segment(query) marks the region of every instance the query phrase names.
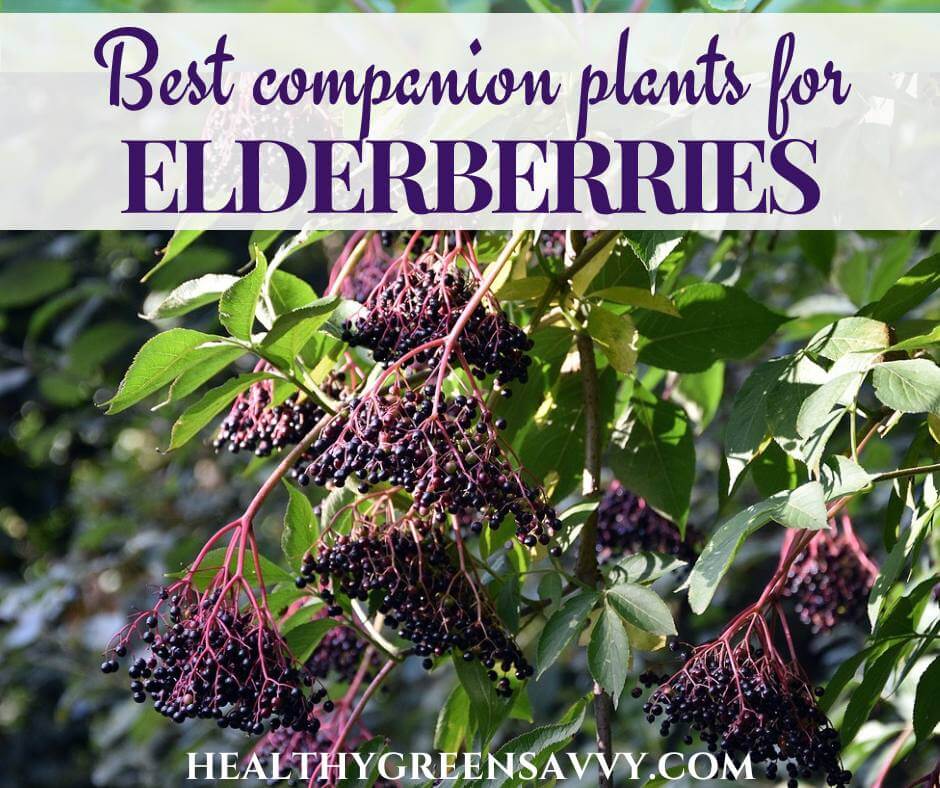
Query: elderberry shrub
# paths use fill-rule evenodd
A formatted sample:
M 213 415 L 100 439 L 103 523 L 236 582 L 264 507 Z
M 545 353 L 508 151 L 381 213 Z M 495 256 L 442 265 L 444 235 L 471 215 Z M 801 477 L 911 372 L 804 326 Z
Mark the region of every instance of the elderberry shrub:
M 413 261 L 401 256 L 396 262 L 396 275 L 372 293 L 365 302 L 361 313 L 344 324 L 343 339 L 353 345 L 370 349 L 377 363 L 390 364 L 415 351 L 407 360 L 410 366 L 432 364 L 440 357 L 442 350 L 440 344 L 420 350 L 425 344 L 445 338 L 454 327 L 477 288 L 478 282 L 468 271 L 457 266 L 454 254 L 444 258 L 430 251 Z M 459 350 L 477 378 L 495 375 L 498 383 L 503 386 L 514 380 L 526 382 L 531 359 L 525 353 L 532 348 L 532 342 L 520 328 L 511 322 L 494 298 L 488 294 L 472 312 L 458 339 Z
M 474 396 L 440 397 L 434 414 L 434 384 L 415 390 L 396 384 L 386 391 L 350 399 L 311 446 L 311 460 L 295 474 L 301 486 L 311 481 L 320 486 L 344 484 L 347 478 L 354 475 L 361 480 L 360 493 L 381 482 L 402 487 L 413 495 L 419 515 L 432 514 L 440 523 L 447 515 L 472 510 L 480 513 L 480 519 L 470 527 L 477 534 L 486 526 L 496 529 L 507 515 L 515 519 L 517 537 L 528 546 L 548 544 L 561 524 L 540 487 L 528 485 L 506 456 L 497 433 L 503 422 L 493 418 L 481 400 Z
M 386 616 L 384 624 L 398 630 L 399 636 L 414 643 L 414 654 L 424 658 L 424 667 L 433 668 L 433 658 L 452 652 L 460 653 L 466 661 L 478 660 L 485 666 L 498 694 L 509 697 L 512 692 L 507 674 L 512 673 L 520 680 L 530 677 L 534 671 L 468 574 L 457 565 L 448 552 L 448 541 L 438 529 L 416 518 L 409 518 L 390 526 L 368 525 L 358 527 L 350 536 L 337 536 L 332 544 L 321 544 L 316 555 L 303 565 L 302 571 L 307 577 L 320 576 L 320 597 L 331 603 L 337 593 L 366 602 L 372 594 L 379 596 L 379 611 Z
M 150 696 L 155 710 L 179 724 L 190 718 L 215 719 L 219 727 L 236 729 L 255 734 L 283 726 L 294 730 L 315 732 L 319 726 L 314 707 L 326 695 L 323 689 L 312 690 L 313 677 L 307 670 L 296 668 L 285 642 L 270 624 L 260 620 L 255 611 L 240 611 L 237 600 L 217 589 L 201 593 L 185 581 L 160 592 L 160 599 L 152 611 L 138 616 L 122 635 L 101 670 L 106 673 L 117 672 L 119 659 L 127 654 L 130 637 L 136 633 L 149 646 L 150 656 L 134 659 L 128 670 L 133 700 L 142 703 Z
M 798 776 L 808 780 L 816 774 L 825 774 L 829 786 L 846 786 L 852 775 L 841 766 L 839 736 L 815 701 L 819 690 L 811 689 L 801 668 L 795 660 L 783 661 L 773 646 L 767 623 L 759 611 L 737 617 L 718 640 L 690 650 L 683 646 L 677 647 L 685 663 L 674 675 L 660 678 L 650 672 L 639 675 L 640 682 L 647 687 L 660 683 L 642 707 L 650 724 L 660 720 L 660 733 L 667 737 L 673 727 L 695 730 L 710 752 L 720 751 L 737 761 L 748 753 L 753 764 L 766 763 L 765 771 L 768 779 L 776 779 L 781 767 L 785 767 L 791 788 L 795 788 Z M 643 691 L 638 687 L 631 693 L 638 698 Z M 686 734 L 685 743 L 692 744 L 692 736 Z
M 693 526 L 687 526 L 685 536 L 681 535 L 677 526 L 653 510 L 644 499 L 631 492 L 615 480 L 605 493 L 598 507 L 598 538 L 597 547 L 600 559 L 606 561 L 639 552 L 654 552 L 675 556 L 691 565 L 696 559 L 701 538 L 700 534 Z
M 342 682 L 350 682 L 355 676 L 361 664 L 367 645 L 352 629 L 346 626 L 337 626 L 326 633 L 305 664 L 306 670 L 321 681 L 333 675 Z M 377 653 L 373 653 L 370 659 L 370 663 L 365 675 L 370 678 L 381 667 L 381 661 Z M 327 608 L 323 608 L 312 618 L 317 619 L 328 616 Z
M 795 599 L 795 609 L 803 623 L 809 626 L 814 633 L 828 633 L 840 622 L 858 623 L 865 620 L 868 596 L 877 575 L 877 569 L 865 553 L 863 546 L 855 536 L 846 517 L 840 527 L 831 522 L 830 528 L 818 533 L 790 568 L 783 594 Z

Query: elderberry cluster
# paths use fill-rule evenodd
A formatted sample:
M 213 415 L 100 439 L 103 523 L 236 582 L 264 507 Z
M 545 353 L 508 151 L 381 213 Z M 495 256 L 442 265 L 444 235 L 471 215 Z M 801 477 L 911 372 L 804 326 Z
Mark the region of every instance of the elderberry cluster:
M 340 284 L 340 292 L 343 297 L 362 303 L 366 301 L 372 291 L 378 286 L 389 267 L 390 261 L 386 258 L 376 255 L 369 255 L 361 260 L 356 266 L 351 274 Z
M 468 576 L 457 567 L 448 552 L 447 541 L 441 532 L 416 519 L 403 521 L 392 527 L 371 525 L 361 527 L 350 536 L 338 536 L 332 545 L 321 544 L 317 555 L 303 565 L 302 570 L 307 577 L 320 576 L 320 596 L 331 602 L 336 593 L 364 601 L 375 594 L 387 626 L 397 629 L 399 636 L 414 643 L 414 653 L 424 658 L 424 668 L 431 669 L 435 658 L 451 652 L 460 653 L 466 661 L 478 660 L 485 666 L 498 694 L 509 696 L 512 692 L 507 674 L 511 672 L 521 681 L 534 673 L 518 646 L 483 600 Z
M 674 556 L 690 564 L 695 561 L 701 536 L 695 528 L 688 526 L 684 537 L 676 525 L 653 510 L 644 499 L 636 495 L 615 481 L 605 493 L 598 507 L 598 538 L 597 547 L 600 558 L 604 561 L 639 552 L 655 552 Z
M 214 445 L 217 450 L 226 447 L 231 452 L 251 451 L 260 457 L 269 456 L 272 452 L 298 442 L 326 414 L 316 403 L 307 398 L 299 399 L 296 393 L 279 405 L 271 408 L 273 385 L 271 380 L 264 380 L 253 384 L 247 391 L 239 395 L 227 417 L 222 423 Z
M 215 719 L 219 727 L 236 729 L 255 734 L 285 726 L 297 731 L 316 731 L 320 724 L 313 711 L 326 694 L 321 688 L 312 692 L 313 678 L 309 672 L 294 667 L 285 643 L 272 627 L 262 622 L 252 612 L 242 612 L 216 589 L 200 596 L 191 585 L 181 583 L 172 594 L 163 589 L 159 605 L 139 621 L 144 628 L 141 638 L 148 645 L 152 655 L 135 659 L 128 669 L 132 698 L 141 704 L 150 696 L 155 710 L 179 724 L 190 718 Z M 117 671 L 119 658 L 127 655 L 127 639 L 121 641 L 101 668 L 106 674 Z
M 643 674 L 639 679 L 647 687 L 660 682 L 643 707 L 649 723 L 660 721 L 660 734 L 668 737 L 673 727 L 695 730 L 711 752 L 721 751 L 736 761 L 747 754 L 755 765 L 764 763 L 767 779 L 776 779 L 781 768 L 785 767 L 789 788 L 796 788 L 799 778 L 809 779 L 817 774 L 824 774 L 829 786 L 846 786 L 852 775 L 841 766 L 839 736 L 816 703 L 816 696 L 821 690 L 812 690 L 798 665 L 784 662 L 767 641 L 751 641 L 749 630 L 736 645 L 727 633 L 720 639 L 682 655 L 687 657 L 681 669 L 672 676 L 659 679 L 652 673 Z M 633 690 L 633 697 L 639 697 L 643 691 L 638 687 Z M 685 744 L 692 744 L 692 735 L 686 735 Z M 746 618 L 742 626 L 750 626 Z
M 469 510 L 481 513 L 470 529 L 478 533 L 486 526 L 496 529 L 506 516 L 514 517 L 518 539 L 528 546 L 547 544 L 561 524 L 540 487 L 532 487 L 524 481 L 505 456 L 496 432 L 506 424 L 500 419 L 494 419 L 483 403 L 475 397 L 438 398 L 438 412 L 434 413 L 434 385 L 415 390 L 395 386 L 386 393 L 351 399 L 311 446 L 311 460 L 295 474 L 301 486 L 311 481 L 318 485 L 342 485 L 353 474 L 361 481 L 360 492 L 367 492 L 370 486 L 384 482 L 402 487 L 414 496 L 419 513 L 436 515 L 439 522 L 448 514 L 457 514 Z
M 449 334 L 476 290 L 477 282 L 468 272 L 457 267 L 452 261 L 429 252 L 415 261 L 399 258 L 397 274 L 384 286 L 373 292 L 365 302 L 363 313 L 345 322 L 343 339 L 352 345 L 369 348 L 378 363 L 392 363 L 429 342 L 442 339 Z M 512 323 L 494 300 L 489 297 L 474 309 L 458 340 L 460 351 L 478 379 L 495 374 L 498 383 L 504 385 L 514 380 L 526 382 L 531 359 L 525 353 L 532 348 L 532 342 L 519 327 Z M 442 354 L 440 344 L 417 352 L 408 360 L 412 366 L 432 363 Z
M 845 532 L 828 529 L 816 535 L 806 551 L 798 556 L 789 571 L 783 594 L 795 599 L 795 609 L 803 623 L 809 626 L 814 633 L 830 632 L 839 622 L 860 622 L 866 618 L 867 599 L 876 575 L 872 565 L 860 551 L 862 547 Z
M 314 677 L 323 680 L 330 676 L 334 676 L 342 682 L 350 682 L 358 672 L 367 644 L 348 626 L 337 626 L 326 633 L 305 664 L 306 670 Z M 377 653 L 373 653 L 366 675 L 370 676 L 380 668 L 381 661 Z M 327 609 L 322 609 L 315 618 L 324 618 L 327 614 Z
M 295 393 L 282 403 L 272 407 L 273 397 L 273 380 L 263 380 L 255 383 L 237 397 L 228 415 L 222 423 L 213 445 L 217 451 L 225 448 L 234 454 L 244 451 L 251 451 L 260 458 L 270 456 L 273 452 L 297 443 L 327 414 L 315 401 Z M 324 392 L 336 399 L 342 399 L 346 394 L 344 373 L 338 372 L 328 377 L 323 386 Z

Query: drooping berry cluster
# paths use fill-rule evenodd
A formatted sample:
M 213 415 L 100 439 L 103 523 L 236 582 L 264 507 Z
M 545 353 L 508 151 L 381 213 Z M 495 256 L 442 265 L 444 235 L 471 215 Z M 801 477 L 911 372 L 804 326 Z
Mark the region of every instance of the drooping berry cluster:
M 231 452 L 251 451 L 260 457 L 267 457 L 274 451 L 299 442 L 326 413 L 312 400 L 293 394 L 282 404 L 272 407 L 273 381 L 263 380 L 253 384 L 248 390 L 239 395 L 221 426 L 214 444 L 216 449 L 226 448 Z
M 353 474 L 362 482 L 360 492 L 383 481 L 403 488 L 413 495 L 419 514 L 435 513 L 439 519 L 468 509 L 482 514 L 471 530 L 479 532 L 486 524 L 497 529 L 505 516 L 514 517 L 518 538 L 527 545 L 547 544 L 561 524 L 540 488 L 528 485 L 508 459 L 496 432 L 505 425 L 501 419 L 494 420 L 482 401 L 475 396 L 441 397 L 434 414 L 434 384 L 415 390 L 396 384 L 386 391 L 361 398 L 352 397 L 311 446 L 312 460 L 297 474 L 298 482 L 341 485 Z
M 255 383 L 237 397 L 228 415 L 222 423 L 213 445 L 218 450 L 224 448 L 235 454 L 244 451 L 251 451 L 260 457 L 266 457 L 277 451 L 301 441 L 326 414 L 318 404 L 308 397 L 294 393 L 281 404 L 273 406 L 274 381 L 267 379 Z M 338 400 L 343 399 L 347 394 L 345 372 L 333 372 L 324 382 L 322 389 L 328 396 Z
M 424 658 L 424 667 L 433 668 L 433 659 L 453 651 L 461 654 L 466 661 L 478 660 L 487 668 L 501 695 L 511 695 L 510 679 L 505 675 L 511 672 L 520 680 L 532 676 L 532 668 L 466 572 L 460 569 L 448 551 L 448 542 L 440 531 L 417 519 L 407 519 L 392 525 L 360 526 L 349 536 L 337 536 L 332 544 L 321 544 L 316 556 L 303 570 L 311 577 L 315 574 L 320 577 L 321 597 L 331 600 L 337 594 L 365 601 L 372 594 L 380 594 L 379 611 L 385 615 L 385 625 L 398 630 L 398 635 L 414 643 L 414 653 Z
M 643 707 L 650 723 L 660 720 L 660 733 L 665 736 L 677 726 L 696 731 L 711 752 L 722 751 L 735 760 L 749 754 L 753 764 L 765 763 L 767 778 L 776 779 L 779 769 L 785 766 L 791 788 L 796 788 L 798 776 L 807 779 L 822 774 L 830 786 L 846 786 L 852 775 L 841 766 L 839 736 L 816 703 L 816 695 L 795 659 L 785 661 L 775 650 L 768 625 L 761 612 L 754 610 L 736 618 L 719 639 L 685 653 L 685 664 L 673 676 L 664 678 Z M 640 679 L 647 687 L 659 681 L 654 674 L 646 673 Z M 633 692 L 636 698 L 643 692 L 637 687 Z M 686 736 L 686 743 L 691 744 L 691 736 Z
M 310 674 L 322 680 L 332 677 L 344 682 L 352 681 L 359 669 L 368 644 L 358 636 L 355 631 L 347 626 L 337 626 L 326 633 L 305 664 L 305 667 Z M 377 653 L 373 653 L 365 677 L 371 677 L 381 666 L 381 660 Z M 325 618 L 328 613 L 327 608 L 321 608 L 313 619 Z
M 340 287 L 341 295 L 345 298 L 353 300 L 361 303 L 366 301 L 374 289 L 378 286 L 389 267 L 389 260 L 376 256 L 368 256 L 358 263 L 352 274 L 343 281 Z
M 478 286 L 476 278 L 457 265 L 454 253 L 444 258 L 430 251 L 413 261 L 405 257 L 398 258 L 396 274 L 366 300 L 362 314 L 345 322 L 344 339 L 353 345 L 369 348 L 378 363 L 394 363 L 414 351 L 408 362 L 413 365 L 430 364 L 437 360 L 442 351 L 440 341 L 451 332 Z M 511 322 L 492 296 L 488 294 L 472 312 L 458 339 L 459 350 L 477 378 L 495 375 L 499 383 L 504 385 L 514 380 L 526 381 L 531 360 L 526 354 L 533 344 L 522 330 Z
M 829 632 L 840 622 L 858 622 L 865 619 L 868 595 L 879 571 L 865 553 L 864 547 L 856 536 L 848 517 L 843 517 L 840 523 L 831 522 L 829 528 L 817 534 L 791 566 L 783 593 L 795 600 L 795 609 L 801 620 L 816 633 Z
M 220 727 L 228 727 L 256 734 L 283 726 L 299 731 L 316 731 L 320 724 L 313 711 L 326 692 L 313 689 L 313 675 L 294 666 L 287 646 L 271 624 L 261 619 L 255 610 L 241 610 L 236 595 L 217 589 L 200 593 L 190 583 L 182 581 L 163 591 L 153 610 L 136 618 L 117 643 L 101 670 L 108 673 L 118 670 L 118 659 L 126 655 L 129 639 L 136 634 L 149 646 L 150 658 L 139 657 L 129 666 L 130 688 L 135 701 L 144 703 L 149 695 L 156 711 L 178 723 L 190 718 L 215 719 Z
M 600 559 L 604 561 L 639 552 L 655 552 L 674 556 L 691 564 L 697 556 L 701 535 L 693 526 L 687 526 L 684 538 L 676 525 L 653 510 L 644 499 L 636 495 L 615 481 L 605 493 L 598 507 L 598 538 L 597 547 Z

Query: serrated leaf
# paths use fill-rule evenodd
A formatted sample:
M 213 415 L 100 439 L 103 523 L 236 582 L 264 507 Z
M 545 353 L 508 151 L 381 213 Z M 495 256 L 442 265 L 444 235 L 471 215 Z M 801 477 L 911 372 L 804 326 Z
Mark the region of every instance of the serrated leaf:
M 792 491 L 783 491 L 748 507 L 722 523 L 710 538 L 693 568 L 688 581 L 689 601 L 693 612 L 700 614 L 707 608 L 720 582 L 746 538 L 774 519 L 791 527 L 821 529 L 827 526 L 823 489 L 819 482 L 812 481 Z
M 467 693 L 459 683 L 451 691 L 437 718 L 433 743 L 434 748 L 440 752 L 459 752 L 467 737 L 470 719 L 470 702 Z
M 836 416 L 840 416 L 846 412 L 846 406 L 855 399 L 866 374 L 853 371 L 836 376 L 818 388 L 802 401 L 796 423 L 797 430 L 804 439 L 809 439 Z
M 161 405 L 182 399 L 193 393 L 205 383 L 244 355 L 246 351 L 242 348 L 223 345 L 218 345 L 210 348 L 206 348 L 199 351 L 200 357 L 199 363 L 184 372 L 174 380 L 170 387 L 167 398 Z
M 590 292 L 589 296 L 618 304 L 651 310 L 678 317 L 679 313 L 672 301 L 665 295 L 653 293 L 647 289 L 627 286 L 613 286 Z
M 878 302 L 865 307 L 862 313 L 870 317 L 889 323 L 893 323 L 905 317 L 940 288 L 940 253 L 922 260 L 898 279 L 898 281 L 887 290 Z
M 455 654 L 453 660 L 459 680 L 468 697 L 471 711 L 472 723 L 480 739 L 481 749 L 485 750 L 496 731 L 509 714 L 511 702 L 498 697 L 483 665 L 477 661 L 468 662 L 462 659 L 460 655 Z
M 638 310 L 635 315 L 635 323 L 640 335 L 639 361 L 664 369 L 682 372 L 702 372 L 719 359 L 744 358 L 760 348 L 786 319 L 750 298 L 743 290 L 712 283 L 698 283 L 685 287 L 673 294 L 673 301 L 681 317 L 676 317 L 647 310 Z
M 629 410 L 615 428 L 609 455 L 609 462 L 616 476 L 624 486 L 645 499 L 653 507 L 677 523 L 683 533 L 688 514 L 695 474 L 695 449 L 692 431 L 686 414 L 680 406 L 654 396 L 638 385 L 635 390 Z
M 250 340 L 267 267 L 266 261 L 263 255 L 259 255 L 254 268 L 250 273 L 239 279 L 221 295 L 219 306 L 219 320 L 233 337 L 244 340 Z
M 724 441 L 729 473 L 727 490 L 731 490 L 744 470 L 766 445 L 769 432 L 767 406 L 769 395 L 795 364 L 795 357 L 789 356 L 762 363 L 752 371 L 735 396 L 725 433 Z
M 252 384 L 270 377 L 270 373 L 249 373 L 231 379 L 205 393 L 201 399 L 186 409 L 173 425 L 168 450 L 174 450 L 184 445 L 194 437 L 234 400 L 236 396 L 249 388 Z
M 170 292 L 162 302 L 143 317 L 149 320 L 155 320 L 184 315 L 204 305 L 217 301 L 225 291 L 238 281 L 238 277 L 220 274 L 207 274 L 201 277 L 183 283 Z
M 781 524 L 794 529 L 821 530 L 827 527 L 828 521 L 825 503 L 826 499 L 823 487 L 818 481 L 811 481 L 785 494 L 781 499 L 774 512 L 774 519 Z
M 142 277 L 142 281 L 146 282 L 149 279 L 158 271 L 164 267 L 193 243 L 204 231 L 202 230 L 182 230 L 178 229 L 172 235 L 166 247 L 162 251 L 161 260 Z
M 655 271 L 675 248 L 679 245 L 684 235 L 682 231 L 661 230 L 657 231 L 627 231 L 622 234 L 626 242 L 649 271 Z
M 547 572 L 540 578 L 537 590 L 538 598 L 542 600 L 550 601 L 554 603 L 558 602 L 561 598 L 563 594 L 563 589 L 562 576 L 555 572 Z
M 630 373 L 635 366 L 637 357 L 637 333 L 632 321 L 627 315 L 617 315 L 602 307 L 596 306 L 590 311 L 587 326 L 593 340 L 607 358 L 613 368 L 622 374 Z
M 668 641 L 666 636 L 653 634 L 641 629 L 626 621 L 623 622 L 630 643 L 631 649 L 634 651 L 654 652 L 665 648 Z
M 542 766 L 549 753 L 563 746 L 581 730 L 586 710 L 586 702 L 582 700 L 575 704 L 566 714 L 564 719 L 557 724 L 538 727 L 530 730 L 508 741 L 497 750 L 494 756 L 500 762 L 507 760 L 511 754 L 532 753 L 533 761 L 537 768 Z M 469 782 L 465 788 L 509 788 L 523 783 L 521 776 L 511 776 L 499 771 L 492 779 Z
M 268 297 L 274 310 L 274 315 L 269 317 L 269 325 L 276 317 L 309 305 L 317 299 L 316 291 L 303 279 L 287 272 L 276 269 L 268 278 Z
M 524 278 L 507 280 L 496 292 L 498 300 L 511 301 L 524 301 L 537 299 L 544 295 L 550 284 L 550 280 L 544 276 L 529 276 Z
M 936 657 L 921 675 L 917 685 L 913 714 L 913 721 L 914 729 L 918 742 L 925 742 L 931 737 L 935 729 L 940 722 L 940 704 L 938 700 L 940 696 L 940 657 Z
M 863 317 L 846 317 L 822 329 L 808 343 L 806 349 L 834 362 L 848 353 L 872 352 L 886 349 L 890 343 L 889 327 L 883 322 Z
M 329 631 L 340 625 L 340 622 L 331 618 L 321 618 L 292 628 L 285 636 L 285 640 L 291 652 L 298 662 L 302 664 L 307 661 Z
M 581 631 L 598 598 L 598 593 L 590 591 L 582 591 L 571 597 L 550 617 L 541 633 L 537 649 L 538 676 L 542 675 L 555 661 L 569 644 Z
M 314 336 L 317 331 L 328 319 L 341 300 L 337 297 L 327 297 L 316 301 L 311 305 L 294 310 L 278 317 L 261 343 L 261 351 L 264 356 L 273 360 L 285 368 L 291 368 L 302 349 Z
M 609 261 L 614 262 L 617 256 L 614 252 L 619 239 L 615 236 L 602 247 L 584 267 L 571 278 L 571 289 L 578 297 L 583 295 L 599 274 L 605 268 Z M 601 242 L 597 239 L 592 239 L 586 246 Z
M 841 455 L 837 455 L 828 459 L 821 467 L 820 480 L 824 488 L 826 501 L 831 501 L 846 495 L 860 491 L 870 486 L 872 482 L 872 476 L 854 461 Z
M 929 333 L 911 337 L 895 344 L 888 349 L 894 351 L 911 351 L 918 350 L 940 344 L 940 322 Z
M 298 566 L 302 558 L 316 540 L 316 518 L 313 512 L 313 508 L 308 498 L 302 491 L 291 485 L 286 485 L 289 496 L 288 505 L 286 509 L 281 540 L 282 551 L 291 566 Z
M 875 629 L 878 626 L 884 604 L 893 585 L 900 575 L 904 567 L 921 543 L 924 536 L 940 517 L 940 499 L 928 505 L 922 505 L 915 513 L 909 526 L 903 530 L 882 565 L 869 594 L 868 603 L 868 611 L 869 619 Z
M 782 449 L 776 442 L 771 441 L 767 448 L 760 453 L 753 461 L 750 466 L 753 481 L 761 495 L 767 497 L 781 491 L 794 489 L 808 480 L 808 475 L 805 471 L 805 467 Z
M 580 373 L 561 374 L 548 396 L 540 404 L 539 409 L 530 423 L 515 441 L 523 463 L 533 477 L 546 479 L 553 471 L 557 479 L 553 493 L 554 498 L 560 498 L 574 491 L 577 487 L 582 473 L 584 453 L 584 409 L 583 382 Z M 611 421 L 618 380 L 613 368 L 606 368 L 598 377 L 600 422 L 603 426 L 602 444 L 606 437 L 606 425 Z
M 354 496 L 348 486 L 332 489 L 319 505 L 319 517 L 320 527 L 323 532 L 329 530 L 339 533 L 345 533 L 352 519 L 352 514 L 349 506 L 354 500 Z
M 667 605 L 657 594 L 646 586 L 628 582 L 619 584 L 608 591 L 606 597 L 608 603 L 625 621 L 642 630 L 657 635 L 675 635 L 676 631 L 672 616 Z
M 799 353 L 794 365 L 788 369 L 768 395 L 767 408 L 767 422 L 769 431 L 773 438 L 788 454 L 801 461 L 805 459 L 803 452 L 803 439 L 798 430 L 798 423 L 801 403 L 828 379 L 826 370 L 807 356 Z
M 227 549 L 223 547 L 213 550 L 206 554 L 199 567 L 193 575 L 193 585 L 200 590 L 205 590 L 211 581 L 224 564 Z M 263 580 L 266 587 L 282 583 L 293 585 L 294 578 L 285 570 L 263 555 L 258 555 Z M 254 587 L 258 587 L 259 583 L 252 560 L 246 560 L 243 570 L 246 581 Z M 230 556 L 229 567 L 230 571 L 235 571 L 237 555 Z M 186 574 L 186 570 L 168 575 L 178 579 Z
M 588 663 L 591 674 L 595 681 L 610 694 L 615 707 L 623 690 L 627 675 L 630 656 L 629 642 L 623 626 L 617 613 L 609 607 L 605 606 L 594 626 L 588 648 Z
M 256 248 L 264 252 L 277 238 L 284 230 L 271 230 L 255 229 L 250 236 L 248 246 L 250 251 Z
M 852 742 L 862 725 L 866 721 L 879 698 L 891 673 L 907 644 L 903 641 L 890 647 L 881 655 L 867 664 L 860 684 L 853 690 L 840 727 L 840 734 L 843 748 Z
M 681 375 L 673 394 L 673 399 L 681 405 L 697 427 L 697 431 L 700 435 L 712 421 L 717 412 L 724 393 L 724 384 L 725 366 L 723 362 L 717 362 L 701 373 L 688 373 Z
M 883 650 L 883 646 L 870 646 L 850 655 L 842 662 L 825 686 L 825 691 L 818 702 L 819 707 L 825 714 L 834 706 L 843 689 L 853 678 L 858 669 L 872 653 Z
M 201 332 L 182 328 L 173 328 L 150 339 L 141 347 L 126 373 L 115 395 L 108 403 L 108 414 L 118 413 L 151 395 L 200 362 L 205 353 L 198 352 L 197 348 L 218 338 Z
M 873 370 L 873 383 L 876 395 L 881 402 L 892 409 L 906 413 L 916 413 L 925 412 L 940 414 L 940 367 L 925 358 L 878 363 Z
M 664 576 L 685 566 L 686 562 L 673 556 L 652 552 L 640 552 L 624 556 L 608 566 L 608 573 L 612 582 L 617 583 L 627 582 L 634 583 L 651 583 Z

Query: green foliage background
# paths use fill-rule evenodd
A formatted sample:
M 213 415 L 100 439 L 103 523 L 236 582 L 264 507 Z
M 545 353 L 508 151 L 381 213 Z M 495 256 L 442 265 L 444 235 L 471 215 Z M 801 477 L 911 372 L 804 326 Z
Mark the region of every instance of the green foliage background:
M 180 405 L 150 410 L 140 406 L 107 417 L 95 403 L 109 398 L 137 348 L 160 329 L 177 324 L 213 333 L 220 329 L 212 306 L 171 321 L 140 320 L 175 285 L 208 272 L 236 273 L 248 264 L 248 233 L 206 233 L 144 284 L 139 281 L 168 239 L 167 234 L 87 233 L 5 233 L 0 238 L 0 397 L 3 426 L 0 447 L 0 751 L 4 752 L 0 786 L 179 786 L 187 750 L 245 749 L 245 739 L 224 737 L 201 725 L 170 726 L 147 706 L 134 705 L 119 685 L 96 670 L 103 646 L 133 605 L 144 605 L 165 573 L 182 567 L 213 530 L 243 508 L 269 464 L 212 452 L 207 432 L 175 453 L 162 453 Z M 688 239 L 659 266 L 657 292 L 668 295 L 685 288 L 731 286 L 768 310 L 764 328 L 759 314 L 749 315 L 747 331 L 766 333 L 759 352 L 714 364 L 697 349 L 670 365 L 689 372 L 657 370 L 656 348 L 640 348 L 638 384 L 660 394 L 668 386 L 671 402 L 633 404 L 652 436 L 667 436 L 678 413 L 688 419 L 695 464 L 687 466 L 681 447 L 644 483 L 643 461 L 630 466 L 630 451 L 613 452 L 608 474 L 625 474 L 655 500 L 668 480 L 692 490 L 687 519 L 707 533 L 746 505 L 803 482 L 806 471 L 784 453 L 786 430 L 749 467 L 731 498 L 722 461 L 736 396 L 761 362 L 800 349 L 818 329 L 881 299 L 912 265 L 937 251 L 940 241 L 930 233 L 736 233 Z M 431 749 L 436 719 L 455 681 L 447 667 L 426 675 L 410 660 L 368 710 L 369 725 L 402 751 Z M 772 572 L 782 529 L 774 526 L 748 538 L 704 615 L 695 616 L 671 580 L 660 581 L 683 639 L 695 643 L 712 638 Z M 912 676 L 874 691 L 872 716 L 845 752 L 846 763 L 866 785 L 911 719 L 920 661 Z M 535 724 L 553 723 L 591 687 L 585 649 L 568 649 L 528 693 Z M 873 472 L 898 468 L 913 444 L 912 457 L 937 462 L 936 423 L 911 415 L 866 450 L 865 467 Z M 865 630 L 843 626 L 833 636 L 814 636 L 794 620 L 797 648 L 814 681 L 824 683 L 863 646 Z M 852 518 L 881 565 L 895 537 L 889 484 L 851 505 Z M 549 366 L 510 401 L 510 432 L 530 429 L 539 386 L 556 391 L 555 429 L 571 432 L 557 371 Z M 660 752 L 662 745 L 654 728 L 643 721 L 639 703 L 623 699 L 614 726 L 617 750 Z M 524 460 L 540 473 L 565 471 L 558 457 L 573 457 L 571 490 L 575 488 L 580 449 L 554 450 L 552 422 L 541 423 L 530 444 L 519 438 Z M 342 239 L 334 235 L 293 255 L 284 267 L 321 291 Z M 940 306 L 935 295 L 889 316 L 898 340 L 936 330 Z M 904 785 L 931 767 L 936 745 L 909 738 L 887 785 Z M 891 600 L 934 574 L 939 545 L 934 531 L 903 573 Z M 284 493 L 257 524 L 266 555 L 278 556 Z M 663 331 L 657 313 L 643 310 L 634 319 L 646 341 Z M 672 666 L 668 652 L 637 654 L 631 677 L 645 666 Z M 590 714 L 574 745 L 587 751 L 593 747 Z M 525 720 L 509 720 L 497 742 L 530 728 Z M 608 262 L 591 287 L 637 283 L 605 280 L 613 269 Z M 838 724 L 853 693 L 845 692 L 830 714 Z M 809 391 L 776 400 L 799 407 Z M 839 432 L 829 451 L 844 451 L 847 436 Z M 927 341 L 920 355 L 936 359 L 937 346 Z M 537 635 L 528 634 L 522 645 L 534 655 Z M 631 451 L 643 434 L 619 441 Z M 877 406 L 866 388 L 864 406 Z M 670 511 L 668 494 L 658 505 Z

